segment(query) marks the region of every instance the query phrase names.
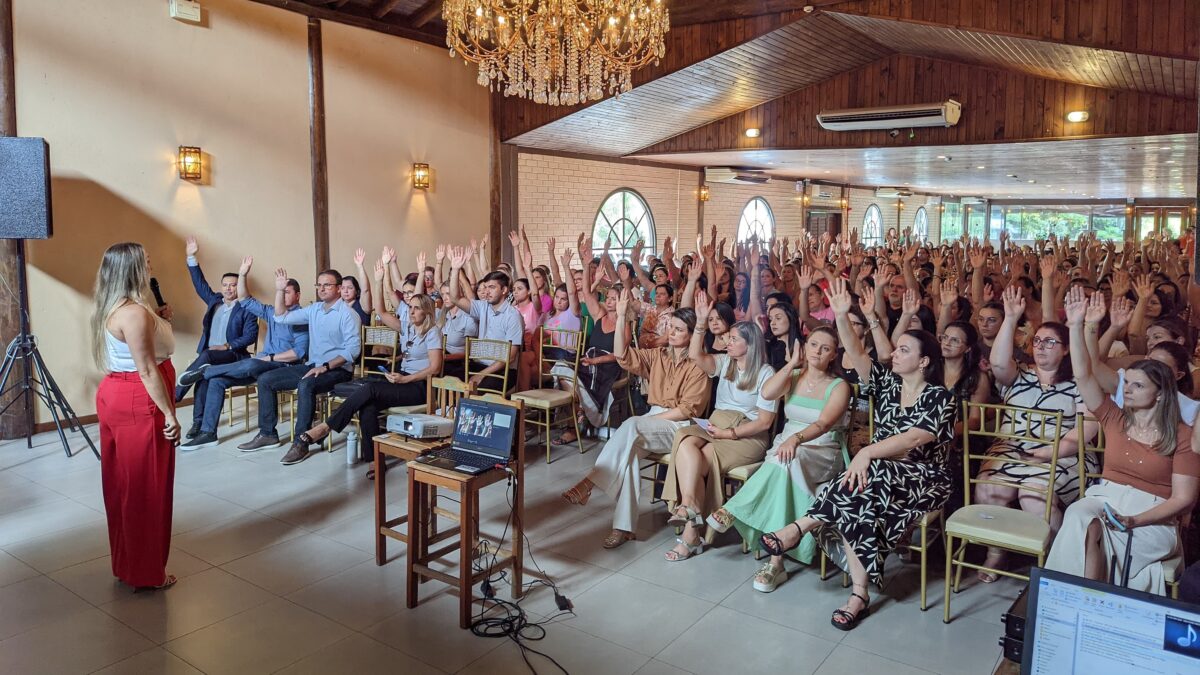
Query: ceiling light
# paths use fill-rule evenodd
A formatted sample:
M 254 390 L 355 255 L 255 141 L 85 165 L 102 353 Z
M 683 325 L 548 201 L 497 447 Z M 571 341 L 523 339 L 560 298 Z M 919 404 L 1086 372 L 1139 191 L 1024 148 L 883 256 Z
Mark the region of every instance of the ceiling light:
M 937 154 L 936 159 L 943 160 L 947 159 L 947 156 L 945 155 L 938 155 Z
M 1168 160 L 1164 163 L 1169 164 L 1173 164 L 1176 162 L 1173 160 Z
M 760 136 L 761 130 L 755 127 L 751 127 L 746 129 L 744 133 L 746 137 L 751 138 L 756 138 Z
M 1034 179 L 1030 179 L 1026 181 L 1027 183 L 1032 184 L 1036 183 L 1036 180 Z
M 1016 174 L 1006 174 L 1006 177 L 1013 178 L 1015 178 L 1014 179 L 1018 177 Z
M 978 165 L 976 168 L 981 170 L 986 168 L 986 166 L 984 165 Z
M 1066 117 L 1067 121 L 1073 123 L 1079 123 L 1087 121 L 1089 118 L 1089 113 L 1086 111 L 1070 111 Z

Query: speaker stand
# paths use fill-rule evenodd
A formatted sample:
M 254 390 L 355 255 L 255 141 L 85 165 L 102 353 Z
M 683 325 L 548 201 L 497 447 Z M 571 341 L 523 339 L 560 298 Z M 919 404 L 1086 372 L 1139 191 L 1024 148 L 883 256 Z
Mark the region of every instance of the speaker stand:
M 3 363 L 0 367 L 0 401 L 15 391 L 13 398 L 0 409 L 1 416 L 18 401 L 22 401 L 27 424 L 27 447 L 32 448 L 34 405 L 35 400 L 40 400 L 50 412 L 65 453 L 69 457 L 74 456 L 64 431 L 64 423 L 74 432 L 80 432 L 96 457 L 100 459 L 100 453 L 47 367 L 39 351 L 36 337 L 29 332 L 28 285 L 25 264 L 25 240 L 17 239 L 18 292 L 20 308 L 20 332 L 7 346 Z M 19 380 L 9 386 L 9 380 L 19 363 L 22 373 Z

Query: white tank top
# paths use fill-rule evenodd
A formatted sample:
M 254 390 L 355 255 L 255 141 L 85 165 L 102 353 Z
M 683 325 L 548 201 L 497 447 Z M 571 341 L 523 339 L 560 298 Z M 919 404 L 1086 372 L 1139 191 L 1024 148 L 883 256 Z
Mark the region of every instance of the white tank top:
M 106 327 L 105 334 L 108 368 L 110 372 L 136 372 L 137 368 L 128 345 L 111 334 Z M 156 327 L 154 339 L 155 357 L 156 363 L 161 363 L 171 357 L 174 349 L 174 336 L 170 330 L 163 330 L 162 322 L 156 322 Z

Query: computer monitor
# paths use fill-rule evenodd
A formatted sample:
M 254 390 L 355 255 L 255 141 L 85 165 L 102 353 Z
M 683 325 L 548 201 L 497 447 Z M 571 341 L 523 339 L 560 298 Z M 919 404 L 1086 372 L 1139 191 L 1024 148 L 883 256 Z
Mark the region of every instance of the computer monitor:
M 1087 675 L 1200 674 L 1200 607 L 1147 593 L 1135 591 L 1050 570 L 1035 568 L 1031 575 L 1021 675 Z
M 472 399 L 464 399 L 459 402 L 457 407 L 453 440 L 454 447 L 490 455 L 506 462 L 511 458 L 512 445 L 517 422 L 518 409 L 508 405 Z

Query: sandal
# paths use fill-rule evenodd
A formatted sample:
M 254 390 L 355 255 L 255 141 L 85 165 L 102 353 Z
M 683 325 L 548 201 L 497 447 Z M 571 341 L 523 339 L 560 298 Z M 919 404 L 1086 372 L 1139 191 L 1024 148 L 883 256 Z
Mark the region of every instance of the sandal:
M 608 549 L 613 549 L 618 547 L 628 541 L 636 540 L 636 533 L 624 531 L 615 528 L 602 542 L 603 548 Z
M 686 560 L 703 552 L 705 545 L 702 538 L 694 545 L 686 543 L 682 538 L 676 538 L 676 542 L 686 548 L 687 554 L 682 554 L 673 549 L 666 552 L 665 557 L 668 562 L 676 562 Z
M 757 591 L 765 593 L 773 592 L 782 583 L 788 579 L 788 573 L 782 564 L 776 567 L 766 560 L 762 565 L 754 577 L 752 587 Z
M 789 525 L 795 525 L 800 534 L 800 538 L 793 546 L 785 548 L 783 542 L 775 533 L 771 532 L 763 534 L 760 538 L 760 546 L 772 556 L 783 556 L 789 551 L 798 547 L 803 538 L 804 534 L 797 522 L 793 522 Z
M 849 631 L 854 629 L 862 619 L 867 617 L 870 613 L 870 598 L 852 591 L 851 598 L 857 598 L 865 604 L 862 610 L 852 614 L 851 612 L 841 609 L 834 610 L 831 620 L 831 624 L 836 628 L 843 631 Z M 840 623 L 839 618 L 843 619 Z
M 985 567 L 990 567 L 994 569 L 1000 568 L 1007 562 L 1007 555 L 1002 552 L 998 555 L 989 554 L 982 564 Z M 982 583 L 988 584 L 997 582 L 1000 576 L 993 572 L 981 569 L 977 571 L 977 579 Z M 995 560 L 993 564 L 989 564 L 989 560 Z
M 590 498 L 594 485 L 589 482 L 585 490 L 582 486 L 585 481 L 582 481 L 561 494 L 562 498 L 571 504 L 581 506 L 586 505 Z
M 163 584 L 156 586 L 145 586 L 136 588 L 133 592 L 154 591 L 165 590 L 176 584 L 178 580 L 176 576 L 168 574 Z
M 667 522 L 668 525 L 683 526 L 690 522 L 697 527 L 704 525 L 704 520 L 700 514 L 689 506 L 683 505 L 679 505 L 676 509 Z M 684 509 L 685 515 L 681 516 L 677 513 L 679 509 Z
M 710 528 L 719 533 L 724 533 L 733 525 L 735 518 L 726 509 L 722 508 L 707 516 L 706 522 Z

